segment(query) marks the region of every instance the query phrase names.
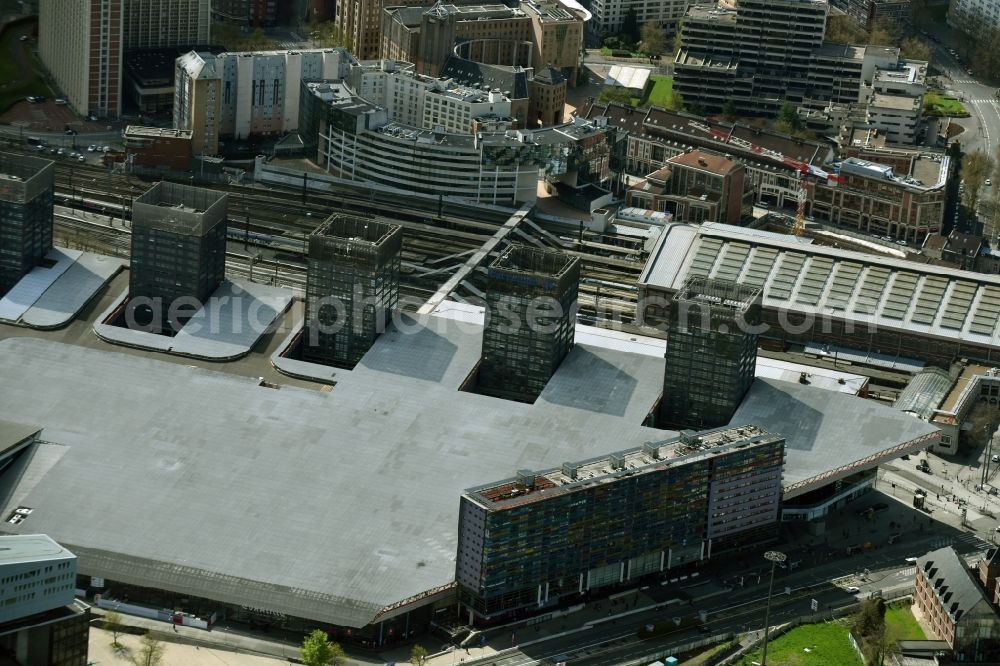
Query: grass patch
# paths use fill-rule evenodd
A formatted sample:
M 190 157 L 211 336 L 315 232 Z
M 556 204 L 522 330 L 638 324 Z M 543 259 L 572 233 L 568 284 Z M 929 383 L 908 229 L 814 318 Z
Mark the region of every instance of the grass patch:
M 618 102 L 624 104 L 628 104 L 634 107 L 639 105 L 640 99 L 629 95 L 626 89 L 619 86 L 612 86 L 608 85 L 602 89 L 598 100 L 603 103 L 612 102 Z
M 903 640 L 926 640 L 926 635 L 914 617 L 909 604 L 894 604 L 887 607 L 885 616 L 886 634 L 892 641 Z
M 651 106 L 669 107 L 673 96 L 672 88 L 673 80 L 671 76 L 659 75 L 651 75 L 650 79 L 653 83 L 645 100 L 641 101 L 643 106 Z
M 726 643 L 721 643 L 688 658 L 683 659 L 681 662 L 681 666 L 702 666 L 711 660 L 714 656 L 720 652 L 726 647 Z
M 822 624 L 802 625 L 769 642 L 768 649 L 768 663 L 780 664 L 784 666 L 829 666 L 835 664 L 839 666 L 864 666 L 860 657 L 851 645 L 848 628 L 837 622 L 828 622 Z M 760 660 L 760 648 L 737 662 L 738 666 L 750 666 L 752 662 Z M 804 652 L 807 647 L 811 652 Z
M 969 113 L 958 99 L 953 97 L 938 95 L 929 95 L 925 100 L 925 112 L 929 115 L 936 116 L 959 117 L 969 117 Z

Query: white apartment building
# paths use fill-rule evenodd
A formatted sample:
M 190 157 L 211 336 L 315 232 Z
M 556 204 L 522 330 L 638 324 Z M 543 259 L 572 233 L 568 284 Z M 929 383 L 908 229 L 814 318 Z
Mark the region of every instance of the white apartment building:
M 317 49 L 298 51 L 241 52 L 216 54 L 192 51 L 178 59 L 175 66 L 175 86 L 173 120 L 175 129 L 192 130 L 192 150 L 197 154 L 214 155 L 218 153 L 218 140 L 228 137 L 241 140 L 251 136 L 273 136 L 296 130 L 298 126 L 300 85 L 303 79 L 344 79 L 354 59 L 345 49 Z
M 0 537 L 0 624 L 12 621 L 73 603 L 76 584 L 77 559 L 75 555 L 45 535 L 13 535 Z M 32 509 L 22 508 L 16 511 L 28 511 L 21 514 L 16 513 L 6 521 L 12 523 L 20 516 L 28 516 Z
M 432 77 L 416 73 L 414 65 L 404 62 L 389 60 L 359 62 L 350 68 L 348 84 L 357 95 L 372 104 L 385 108 L 388 119 L 399 124 L 430 129 L 442 126 L 447 132 L 460 133 L 470 132 L 474 118 L 486 116 L 508 117 L 512 114 L 510 98 L 497 91 L 483 90 L 457 84 L 452 79 Z
M 511 104 L 509 99 L 497 91 L 486 92 L 461 86 L 447 85 L 447 81 L 442 81 L 441 89 L 436 88 L 429 91 L 425 96 L 422 126 L 431 128 L 442 127 L 448 132 L 456 133 L 471 132 L 474 118 L 489 116 L 509 117 L 511 113 Z
M 613 34 L 621 31 L 625 17 L 631 8 L 636 11 L 637 25 L 641 26 L 648 21 L 654 21 L 668 29 L 674 29 L 689 7 L 694 4 L 706 4 L 704 0 L 662 0 L 658 2 L 631 2 L 627 0 L 590 0 L 589 8 L 593 16 L 587 24 L 588 30 L 595 34 Z
M 413 64 L 388 60 L 359 62 L 343 48 L 295 52 L 225 53 L 217 55 L 192 51 L 177 60 L 174 101 L 174 128 L 192 131 L 192 149 L 196 154 L 217 155 L 219 141 L 228 138 L 240 140 L 253 136 L 274 136 L 298 130 L 301 81 L 308 80 L 342 81 L 351 92 L 383 110 L 390 121 L 403 125 L 466 134 L 471 133 L 473 120 L 482 116 L 507 117 L 511 115 L 511 99 L 498 92 L 459 86 L 450 79 L 441 79 L 415 74 Z
M 1000 30 L 1000 0 L 952 0 L 948 16 L 948 23 L 953 26 L 973 33 L 978 32 L 982 33 L 988 30 Z
M 867 120 L 868 124 L 880 130 L 890 144 L 902 144 L 913 145 L 916 141 L 917 129 L 922 111 L 922 97 L 875 93 L 870 99 L 867 106 Z
M 905 145 L 912 145 L 916 142 L 923 104 L 923 96 L 927 90 L 926 79 L 928 63 L 924 61 L 902 60 L 892 66 L 879 68 L 874 71 L 870 85 L 866 84 L 863 89 L 867 102 L 866 120 L 869 125 L 879 130 L 890 144 Z

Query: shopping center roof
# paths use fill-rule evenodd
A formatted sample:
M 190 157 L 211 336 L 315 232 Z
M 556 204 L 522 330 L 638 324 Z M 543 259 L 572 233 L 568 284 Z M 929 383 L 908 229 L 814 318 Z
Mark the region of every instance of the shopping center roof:
M 10 533 L 47 533 L 78 555 L 81 573 L 347 626 L 362 626 L 405 609 L 399 602 L 451 584 L 454 579 L 459 499 L 466 488 L 500 480 L 520 469 L 543 469 L 673 437 L 673 432 L 640 426 L 660 397 L 663 359 L 600 344 L 601 336 L 583 335 L 534 405 L 517 403 L 458 390 L 479 361 L 482 326 L 474 322 L 436 315 L 389 328 L 354 370 L 336 370 L 337 385 L 329 392 L 263 385 L 249 378 L 116 352 L 92 350 L 29 337 L 0 340 L 0 377 L 8 379 L 0 396 L 0 416 L 44 427 L 31 455 L 18 458 L 0 478 L 5 516 L 21 505 L 34 509 L 20 525 L 4 525 Z M 850 474 L 897 446 L 912 447 L 936 429 L 912 417 L 863 399 L 797 383 L 758 378 L 736 418 L 788 439 L 786 485 Z

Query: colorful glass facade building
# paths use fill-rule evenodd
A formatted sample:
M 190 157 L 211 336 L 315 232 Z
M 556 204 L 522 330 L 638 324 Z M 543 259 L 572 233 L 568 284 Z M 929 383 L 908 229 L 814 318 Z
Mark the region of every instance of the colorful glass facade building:
M 456 574 L 460 600 L 474 622 L 496 622 L 518 611 L 561 605 L 585 598 L 592 590 L 614 586 L 628 587 L 672 569 L 690 566 L 747 543 L 759 543 L 774 534 L 779 516 L 785 440 L 754 425 L 697 433 L 686 431 L 676 438 L 541 472 L 520 471 L 517 477 L 467 490 L 461 500 Z

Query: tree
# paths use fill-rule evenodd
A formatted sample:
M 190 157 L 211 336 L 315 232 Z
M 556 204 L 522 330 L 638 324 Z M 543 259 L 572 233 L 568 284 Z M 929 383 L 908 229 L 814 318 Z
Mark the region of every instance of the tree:
M 418 666 L 424 662 L 428 654 L 426 649 L 418 644 L 416 644 L 412 647 L 409 662 L 415 666 Z
M 930 46 L 927 42 L 916 37 L 911 37 L 903 40 L 900 46 L 900 52 L 902 56 L 909 59 L 920 60 L 930 62 L 932 59 L 933 52 Z
M 885 602 L 880 598 L 872 598 L 863 601 L 859 610 L 854 614 L 851 624 L 851 631 L 859 645 L 867 663 L 880 663 L 881 658 L 885 655 L 884 647 L 886 643 L 885 636 Z
M 983 186 L 985 181 L 994 170 L 994 162 L 991 156 L 984 151 L 978 150 L 965 156 L 962 161 L 960 176 L 964 182 L 964 188 L 963 203 L 970 212 L 975 210 L 979 200 L 980 190 Z
M 338 643 L 331 642 L 327 633 L 322 630 L 317 629 L 304 639 L 300 652 L 300 659 L 305 666 L 340 666 L 346 662 L 346 655 Z
M 705 116 L 705 111 L 703 105 L 696 101 L 688 105 L 685 110 L 693 115 L 700 116 Z
M 637 12 L 635 8 L 630 6 L 627 11 L 623 19 L 622 29 L 622 33 L 627 35 L 629 42 L 632 44 L 636 43 L 639 39 L 639 29 Z
M 135 666 L 162 666 L 163 660 L 164 647 L 162 643 L 150 634 L 146 633 L 141 639 L 141 644 L 139 649 L 132 659 Z
M 800 131 L 804 128 L 803 122 L 795 105 L 789 102 L 785 102 L 780 109 L 773 126 L 777 131 L 790 134 Z
M 682 20 L 678 20 L 676 31 L 672 39 L 672 54 L 674 57 L 678 53 L 682 46 Z
M 117 638 L 118 634 L 123 632 L 122 616 L 117 611 L 109 610 L 104 614 L 103 623 L 103 628 L 113 634 L 113 641 L 112 646 L 116 648 L 120 647 Z
M 642 52 L 650 56 L 657 56 L 663 53 L 666 48 L 666 38 L 664 30 L 654 21 L 648 21 L 642 25 L 640 33 L 641 34 L 640 49 Z
M 736 117 L 736 108 L 735 104 L 732 99 L 727 99 L 723 105 L 721 110 L 723 116 L 727 119 L 732 119 Z
M 827 41 L 845 44 L 860 44 L 866 42 L 867 36 L 865 32 L 850 16 L 844 15 L 838 15 L 828 17 L 825 39 Z
M 684 111 L 685 107 L 685 103 L 682 94 L 673 90 L 667 105 L 667 109 L 675 111 Z
M 924 94 L 923 106 L 925 112 L 930 112 L 941 103 L 940 95 L 935 90 L 929 90 Z
M 891 24 L 883 22 L 872 27 L 868 35 L 867 40 L 868 44 L 884 46 L 891 46 L 897 44 L 899 40 L 898 30 Z
M 995 183 L 1000 183 L 1000 144 L 998 144 L 996 148 L 996 153 L 994 159 L 994 173 L 992 178 Z M 996 186 L 993 191 L 994 198 L 1000 201 L 1000 186 Z
M 631 106 L 632 97 L 628 90 L 621 86 L 606 86 L 601 90 L 600 99 L 601 102 L 618 102 L 626 106 Z

